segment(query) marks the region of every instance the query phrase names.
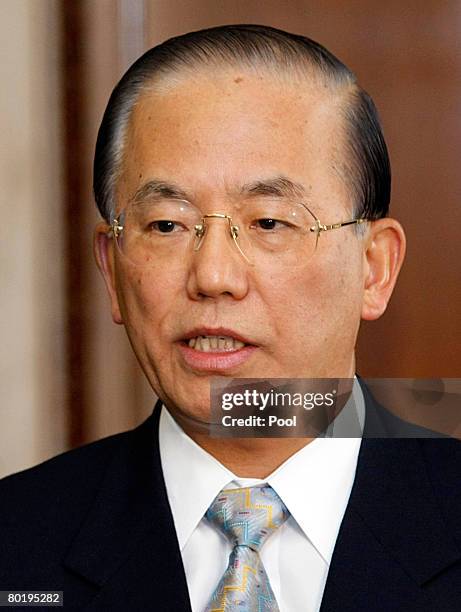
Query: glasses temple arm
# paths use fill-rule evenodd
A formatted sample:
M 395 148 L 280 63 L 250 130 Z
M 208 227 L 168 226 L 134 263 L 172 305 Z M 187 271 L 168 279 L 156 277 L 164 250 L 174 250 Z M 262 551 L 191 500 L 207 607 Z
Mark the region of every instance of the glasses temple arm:
M 310 228 L 310 231 L 315 232 L 319 232 L 331 230 L 340 228 L 346 226 L 356 224 L 360 225 L 368 221 L 366 220 L 368 219 L 361 218 L 332 224 L 322 224 L 318 219 L 316 225 Z

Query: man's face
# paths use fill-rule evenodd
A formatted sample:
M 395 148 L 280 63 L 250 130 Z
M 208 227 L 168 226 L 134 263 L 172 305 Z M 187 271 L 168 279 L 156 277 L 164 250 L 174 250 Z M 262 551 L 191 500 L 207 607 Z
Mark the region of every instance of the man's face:
M 211 221 L 222 226 L 209 232 L 200 250 L 181 253 L 147 267 L 134 266 L 113 247 L 113 317 L 125 325 L 134 350 L 154 390 L 174 413 L 207 421 L 209 409 L 209 382 L 214 375 L 247 378 L 274 377 L 350 377 L 354 371 L 354 348 L 362 306 L 364 279 L 363 243 L 351 227 L 321 234 L 315 255 L 305 263 L 292 268 L 250 266 L 224 234 L 229 228 L 223 221 Z M 343 131 L 339 99 L 321 84 L 305 82 L 289 85 L 272 77 L 237 70 L 185 78 L 162 93 L 145 93 L 133 113 L 126 144 L 123 171 L 117 187 L 117 213 L 145 182 L 154 179 L 178 186 L 204 214 L 233 212 L 234 196 L 246 184 L 282 177 L 304 186 L 309 207 L 324 224 L 351 219 L 352 200 L 338 169 L 343 151 Z M 191 335 L 232 336 L 245 340 L 245 348 L 207 353 L 186 347 Z

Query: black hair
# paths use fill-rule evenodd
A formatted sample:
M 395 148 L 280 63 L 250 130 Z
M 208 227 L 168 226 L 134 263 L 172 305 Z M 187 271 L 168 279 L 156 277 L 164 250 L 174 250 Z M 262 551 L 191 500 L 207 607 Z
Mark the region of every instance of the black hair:
M 144 53 L 127 71 L 113 90 L 106 108 L 98 134 L 94 162 L 93 186 L 96 203 L 103 217 L 110 222 L 114 213 L 114 190 L 123 157 L 123 145 L 131 112 L 142 91 L 151 86 L 155 77 L 166 77 L 203 66 L 233 65 L 251 67 L 269 67 L 287 74 L 306 74 L 307 69 L 314 76 L 320 76 L 329 84 L 347 88 L 342 108 L 346 138 L 343 164 L 354 200 L 354 212 L 357 217 L 375 219 L 386 216 L 389 206 L 391 183 L 390 162 L 377 111 L 371 97 L 358 85 L 355 75 L 339 60 L 320 44 L 306 37 L 266 26 L 254 25 L 226 25 L 185 34 L 168 40 Z

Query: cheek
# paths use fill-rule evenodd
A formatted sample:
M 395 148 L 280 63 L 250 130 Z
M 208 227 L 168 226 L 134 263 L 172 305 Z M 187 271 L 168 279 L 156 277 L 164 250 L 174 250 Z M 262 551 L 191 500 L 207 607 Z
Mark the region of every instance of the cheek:
M 138 335 L 149 335 L 153 332 L 159 333 L 166 318 L 171 309 L 171 305 L 175 303 L 178 287 L 178 280 L 172 275 L 160 274 L 154 270 L 146 270 L 132 269 L 129 274 L 124 274 L 123 278 L 118 285 L 118 293 L 124 321 L 127 326 L 138 331 Z
M 324 277 L 316 267 L 312 266 L 299 271 L 274 275 L 259 287 L 259 292 L 263 299 L 268 315 L 268 321 L 274 334 L 273 338 L 275 342 L 271 347 L 277 354 L 283 353 L 294 354 L 298 352 L 306 342 L 312 345 L 312 339 L 317 329 L 321 326 L 325 308 L 324 303 L 328 303 L 325 297 L 327 292 Z
M 266 294 L 266 303 L 271 311 L 280 333 L 302 342 L 308 339 L 322 342 L 331 340 L 336 336 L 346 334 L 349 330 L 353 333 L 360 318 L 361 300 L 360 268 L 362 260 L 354 249 L 345 258 L 343 249 L 336 248 L 333 243 L 329 251 L 325 249 L 314 257 L 304 269 L 288 275 L 271 279 L 271 287 L 277 288 Z

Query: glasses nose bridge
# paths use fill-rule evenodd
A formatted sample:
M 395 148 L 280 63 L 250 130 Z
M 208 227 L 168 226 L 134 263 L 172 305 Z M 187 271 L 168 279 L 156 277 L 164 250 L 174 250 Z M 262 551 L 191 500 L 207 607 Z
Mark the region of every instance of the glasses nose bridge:
M 233 243 L 237 250 L 250 265 L 253 265 L 242 250 L 238 240 L 240 229 L 238 225 L 234 224 L 231 216 L 225 213 L 214 212 L 202 215 L 201 223 L 196 225 L 195 224 L 196 242 L 193 250 L 198 251 L 201 247 L 206 237 L 208 228 L 207 219 L 223 220 L 227 222 L 226 225 Z
M 226 213 L 212 212 L 213 213 L 203 214 L 201 218 L 201 222 L 195 226 L 196 236 L 200 238 L 205 235 L 208 226 L 207 219 L 221 219 L 227 221 L 227 225 L 232 237 L 232 232 L 235 227 L 237 235 L 238 233 L 238 226 L 233 226 L 232 217 Z

